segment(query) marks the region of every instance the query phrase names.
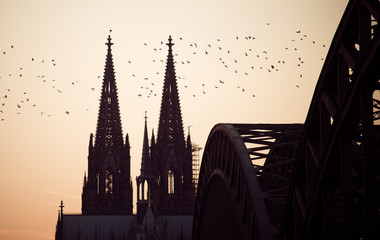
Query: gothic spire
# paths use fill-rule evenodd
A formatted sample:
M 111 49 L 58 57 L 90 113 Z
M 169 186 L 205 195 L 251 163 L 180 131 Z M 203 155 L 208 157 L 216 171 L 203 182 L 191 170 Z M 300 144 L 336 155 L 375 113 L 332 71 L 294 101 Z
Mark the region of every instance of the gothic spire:
M 149 176 L 150 174 L 150 161 L 149 146 L 147 130 L 147 119 L 146 110 L 145 112 L 145 125 L 144 129 L 143 148 L 142 152 L 141 171 L 141 176 Z
M 111 49 L 112 44 L 110 35 L 109 35 L 106 43 L 107 47 L 107 52 L 106 61 L 101 94 L 100 103 L 97 126 L 95 144 L 95 148 L 101 148 L 113 146 L 118 147 L 123 147 L 123 139 L 119 107 L 116 82 Z
M 161 105 L 161 110 L 160 114 L 158 131 L 157 140 L 157 144 L 162 144 L 168 146 L 175 147 L 184 146 L 184 135 L 181 112 L 179 98 L 178 90 L 175 71 L 172 50 L 173 45 L 171 36 L 169 36 L 169 43 L 167 44 L 169 48 L 163 90 Z

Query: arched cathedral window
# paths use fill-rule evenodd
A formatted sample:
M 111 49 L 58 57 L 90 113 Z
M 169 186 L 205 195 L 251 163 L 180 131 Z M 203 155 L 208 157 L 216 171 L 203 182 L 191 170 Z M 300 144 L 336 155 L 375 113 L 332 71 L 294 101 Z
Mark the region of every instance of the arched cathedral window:
M 110 170 L 106 170 L 105 175 L 105 193 L 108 194 L 112 194 L 113 192 L 113 176 Z
M 146 200 L 148 200 L 148 193 L 149 189 L 148 182 L 146 179 L 143 183 L 144 185 L 143 189 L 144 189 L 143 195 L 143 199 Z
M 170 170 L 168 172 L 168 194 L 174 194 L 174 172 Z

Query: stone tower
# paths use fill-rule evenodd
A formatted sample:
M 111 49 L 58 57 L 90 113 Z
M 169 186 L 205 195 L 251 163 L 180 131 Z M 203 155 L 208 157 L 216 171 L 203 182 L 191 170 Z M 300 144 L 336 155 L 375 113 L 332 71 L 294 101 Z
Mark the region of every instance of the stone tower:
M 132 214 L 132 185 L 130 177 L 130 148 L 128 136 L 127 134 L 124 145 L 122 130 L 114 69 L 111 48 L 112 45 L 110 36 L 108 36 L 106 61 L 101 94 L 99 112 L 95 140 L 95 145 L 93 142 L 93 134 L 90 135 L 88 162 L 88 176 L 85 175 L 82 196 L 82 215 L 101 214 Z
M 157 138 L 155 143 L 152 135 L 151 151 L 152 167 L 152 174 L 155 180 L 151 188 L 152 192 L 150 196 L 152 207 L 158 215 L 192 215 L 193 211 L 195 192 L 192 183 L 192 149 L 189 135 L 186 142 L 185 140 L 180 105 L 172 49 L 173 44 L 170 35 L 168 45 L 169 48 L 162 97 Z

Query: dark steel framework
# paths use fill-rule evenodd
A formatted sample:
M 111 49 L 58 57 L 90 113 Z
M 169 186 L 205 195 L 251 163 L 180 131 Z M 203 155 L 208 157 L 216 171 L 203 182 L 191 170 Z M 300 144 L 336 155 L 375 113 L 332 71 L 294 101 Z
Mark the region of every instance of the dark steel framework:
M 272 239 L 278 231 L 282 216 L 295 157 L 296 148 L 303 129 L 303 124 L 219 124 L 214 127 L 209 136 L 203 156 L 199 178 L 193 227 L 193 239 Z
M 193 239 L 380 239 L 380 126 L 378 122 L 380 114 L 380 38 L 378 32 L 378 22 L 380 18 L 380 1 L 357 0 L 349 2 L 333 40 L 317 84 L 305 124 L 303 130 L 301 125 L 219 124 L 214 127 L 209 136 L 204 152 L 200 173 L 193 228 Z M 264 159 L 260 165 L 255 163 L 260 159 Z
M 378 118 L 378 101 L 380 85 L 380 38 L 378 32 L 378 23 L 380 16 L 380 5 L 379 1 L 358 0 L 349 2 L 333 40 L 316 88 L 306 121 L 303 135 L 300 144 L 286 208 L 281 229 L 281 238 L 286 239 L 380 239 L 380 229 L 379 213 L 380 206 L 380 126 L 375 124 Z

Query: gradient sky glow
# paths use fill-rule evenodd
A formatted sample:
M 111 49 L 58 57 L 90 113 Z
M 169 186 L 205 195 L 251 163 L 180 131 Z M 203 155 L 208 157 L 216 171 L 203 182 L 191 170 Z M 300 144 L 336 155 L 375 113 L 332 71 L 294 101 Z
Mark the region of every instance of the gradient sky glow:
M 191 138 L 203 148 L 211 129 L 215 124 L 223 122 L 244 123 L 303 123 L 329 46 L 347 4 L 347 0 L 331 1 L 304 1 L 300 0 L 276 1 L 243 0 L 231 1 L 222 0 L 192 1 L 177 0 L 143 1 L 118 0 L 110 1 L 42 1 L 0 0 L 0 189 L 0 239 L 14 240 L 29 239 L 53 239 L 59 203 L 63 199 L 65 206 L 64 212 L 80 212 L 83 175 L 87 168 L 88 145 L 90 133 L 95 133 L 102 80 L 106 56 L 106 41 L 110 28 L 113 45 L 112 50 L 117 83 L 123 133 L 128 133 L 131 145 L 131 174 L 135 191 L 135 177 L 139 174 L 143 139 L 144 114 L 147 110 L 149 135 L 157 130 L 167 52 L 167 39 L 171 34 L 174 44 L 173 49 L 185 134 L 191 124 Z

